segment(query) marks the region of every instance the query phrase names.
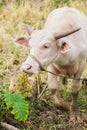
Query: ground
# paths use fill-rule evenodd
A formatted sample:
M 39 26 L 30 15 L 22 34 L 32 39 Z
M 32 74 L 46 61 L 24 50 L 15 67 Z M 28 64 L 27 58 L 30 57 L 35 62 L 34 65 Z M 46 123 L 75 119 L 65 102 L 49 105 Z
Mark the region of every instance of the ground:
M 75 124 L 71 122 L 69 122 L 69 112 L 65 112 L 67 111 L 57 109 L 51 101 L 52 100 L 46 99 L 42 99 L 39 101 L 35 100 L 37 99 L 32 99 L 31 103 L 32 109 L 32 111 L 28 118 L 26 122 L 20 122 L 14 119 L 14 118 L 9 112 L 9 116 L 4 119 L 3 118 L 3 122 L 7 122 L 7 123 L 12 125 L 18 128 L 20 128 L 24 130 L 26 129 L 27 130 L 37 130 L 35 129 L 40 130 L 87 130 L 86 127 L 87 129 L 87 121 L 84 121 L 84 123 L 80 123 L 80 125 L 77 121 Z M 5 130 L 1 126 L 0 129 Z M 81 113 L 83 113 L 83 110 L 81 110 Z

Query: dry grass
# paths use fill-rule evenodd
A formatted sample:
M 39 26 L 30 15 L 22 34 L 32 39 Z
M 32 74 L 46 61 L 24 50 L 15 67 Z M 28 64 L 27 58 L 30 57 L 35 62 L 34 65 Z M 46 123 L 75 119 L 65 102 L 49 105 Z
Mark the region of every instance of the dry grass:
M 10 87 L 11 89 L 17 87 L 16 91 L 17 90 L 19 85 L 19 90 L 21 90 L 20 87 L 24 87 L 22 89 L 26 86 L 25 80 L 22 80 L 26 77 L 27 78 L 26 74 L 21 73 L 20 70 L 20 65 L 26 58 L 29 52 L 28 51 L 28 50 L 22 47 L 14 45 L 14 39 L 19 36 L 22 35 L 28 35 L 24 24 L 25 21 L 30 23 L 34 29 L 41 29 L 43 26 L 46 18 L 49 13 L 50 12 L 55 8 L 55 4 L 54 0 L 50 0 L 50 2 L 43 2 L 39 4 L 41 5 L 37 4 L 37 5 L 31 2 L 21 1 L 21 2 L 18 6 L 17 2 L 13 1 L 5 4 L 7 4 L 7 5 L 0 8 L 0 86 L 5 88 L 8 89 L 10 85 Z M 86 8 L 87 4 L 86 0 L 83 1 L 79 0 L 73 0 L 75 1 L 71 1 L 70 4 L 73 7 L 75 7 L 85 13 L 87 13 L 87 9 Z M 26 82 L 28 82 L 27 80 L 26 78 Z
M 18 7 L 17 3 L 13 3 L 11 2 L 6 5 L 8 6 L 2 6 L 4 7 L 0 8 L 0 45 L 0 85 L 3 89 L 3 87 L 7 89 L 10 87 L 10 90 L 15 90 L 15 88 L 20 91 L 22 89 L 26 86 L 29 88 L 32 88 L 27 84 L 29 83 L 27 79 L 26 77 L 26 81 L 24 80 L 27 75 L 23 73 L 20 72 L 20 65 L 26 58 L 29 52 L 28 51 L 28 50 L 19 46 L 19 47 L 14 45 L 14 39 L 21 35 L 28 35 L 26 29 L 25 30 L 25 25 L 24 23 L 25 21 L 30 23 L 34 29 L 39 29 L 43 27 L 44 21 L 46 18 L 48 14 L 52 9 L 52 4 L 53 2 L 49 4 L 49 8 L 47 8 L 47 3 L 44 3 L 42 7 L 42 5 L 37 5 L 37 6 L 33 3 L 29 2 L 24 4 L 25 3 L 21 3 Z M 20 90 L 20 87 L 24 87 L 22 88 Z M 19 86 L 19 90 L 18 88 Z M 54 9 L 54 6 L 53 7 Z

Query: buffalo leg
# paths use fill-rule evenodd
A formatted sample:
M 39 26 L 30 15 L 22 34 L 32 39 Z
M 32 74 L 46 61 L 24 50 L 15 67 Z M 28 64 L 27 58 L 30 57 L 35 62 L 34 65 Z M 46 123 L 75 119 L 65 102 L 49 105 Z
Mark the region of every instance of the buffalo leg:
M 62 80 L 63 78 L 62 77 L 58 77 L 52 74 L 48 73 L 48 87 L 51 92 L 52 96 L 52 99 L 54 103 L 58 108 L 62 109 L 69 110 L 69 106 L 67 102 L 64 101 L 61 97 L 61 93 L 63 89 L 62 84 Z M 51 64 L 48 68 L 48 71 L 50 71 L 56 74 L 58 74 L 59 73 L 57 67 L 56 69 L 55 65 Z

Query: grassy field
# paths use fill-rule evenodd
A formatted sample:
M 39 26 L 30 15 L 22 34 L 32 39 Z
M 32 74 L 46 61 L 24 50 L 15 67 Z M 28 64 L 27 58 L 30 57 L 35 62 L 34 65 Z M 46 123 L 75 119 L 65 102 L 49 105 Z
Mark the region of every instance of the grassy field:
M 37 3 L 31 2 L 27 0 L 22 1 L 20 2 L 12 1 L 8 0 L 4 6 L 3 0 L 0 4 L 0 89 L 4 89 L 12 91 L 16 91 L 20 92 L 25 96 L 31 95 L 33 87 L 33 84 L 31 79 L 30 81 L 28 75 L 23 73 L 24 72 L 20 72 L 20 66 L 23 61 L 25 61 L 25 60 L 29 53 L 28 49 L 24 48 L 20 46 L 16 46 L 14 43 L 15 38 L 25 35 L 27 36 L 28 34 L 26 30 L 24 22 L 29 22 L 31 26 L 35 29 L 39 29 L 43 28 L 44 23 L 49 13 L 55 8 L 67 5 L 74 7 L 80 10 L 84 13 L 87 14 L 87 1 L 85 0 L 68 0 L 64 1 L 62 0 L 61 2 L 58 0 L 51 0 L 47 2 Z M 80 94 L 78 102 L 79 102 L 80 106 L 83 110 L 87 112 L 86 110 L 87 108 L 87 87 L 86 85 L 86 90 L 84 86 L 83 85 L 83 89 Z M 54 125 L 54 127 L 48 125 L 46 129 L 53 130 L 65 130 L 64 128 L 60 129 Z M 67 90 L 66 90 L 63 95 L 65 99 L 69 100 L 68 99 L 69 93 L 67 97 Z M 83 77 L 87 77 L 87 75 L 86 68 L 83 74 Z M 39 125 L 39 129 L 38 130 L 45 130 L 45 128 L 43 128 Z M 31 124 L 31 128 L 27 129 L 27 127 L 26 126 L 26 130 L 33 130 L 32 126 Z M 41 80 L 47 80 L 43 77 L 45 76 L 41 76 L 44 78 Z M 46 122 L 42 125 L 45 126 Z M 40 85 L 42 81 L 39 81 Z M 86 130 L 87 127 L 83 127 L 86 128 L 83 130 Z M 30 119 L 33 120 L 35 119 Z
M 24 22 L 29 22 L 31 26 L 35 29 L 41 29 L 43 26 L 46 18 L 49 13 L 50 12 L 55 8 L 58 6 L 62 6 L 67 4 L 80 10 L 86 14 L 87 12 L 87 11 L 86 7 L 87 3 L 85 0 L 83 1 L 74 1 L 68 2 L 70 1 L 63 3 L 65 2 L 59 2 L 59 4 L 57 0 L 51 0 L 51 2 L 39 4 L 36 5 L 36 4 L 29 2 L 24 2 L 22 1 L 18 6 L 18 3 L 16 2 L 10 2 L 5 6 L 1 6 L 0 11 L 0 50 L 0 86 L 5 88 L 8 89 L 9 87 L 16 86 L 20 86 L 23 81 L 22 82 L 20 78 L 27 77 L 26 75 L 20 72 L 20 65 L 26 58 L 28 54 L 29 53 L 27 49 L 24 48 L 19 46 L 15 46 L 14 43 L 15 38 L 20 37 L 18 36 L 28 35 L 26 30 Z M 25 80 L 24 83 L 25 85 Z

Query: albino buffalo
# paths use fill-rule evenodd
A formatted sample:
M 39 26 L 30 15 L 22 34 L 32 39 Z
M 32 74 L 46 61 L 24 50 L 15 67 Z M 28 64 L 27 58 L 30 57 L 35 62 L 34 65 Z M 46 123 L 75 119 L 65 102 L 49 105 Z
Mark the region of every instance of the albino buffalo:
M 34 30 L 34 32 L 28 24 L 27 27 L 28 31 L 31 35 L 31 36 L 27 38 L 25 37 L 21 37 L 16 39 L 15 42 L 30 48 L 30 54 L 26 60 L 22 65 L 21 68 L 24 72 L 33 74 L 34 73 L 38 73 L 36 72 L 40 71 L 41 67 L 47 67 L 47 70 L 52 72 L 56 74 L 62 74 L 66 76 L 76 78 L 80 78 L 86 64 L 87 52 L 87 18 L 79 11 L 73 8 L 65 7 L 57 9 L 54 10 L 49 14 L 44 26 L 43 29 L 39 30 Z M 56 106 L 64 108 L 69 109 L 69 105 L 61 98 L 62 85 L 62 81 L 63 77 L 59 77 L 54 75 L 50 73 L 48 73 L 48 87 L 49 89 L 52 93 L 52 97 Z M 72 96 L 72 101 L 70 109 L 70 119 L 75 121 L 80 119 L 80 115 L 78 106 L 77 101 L 78 93 L 80 89 L 80 81 L 78 80 L 72 79 L 70 89 Z

